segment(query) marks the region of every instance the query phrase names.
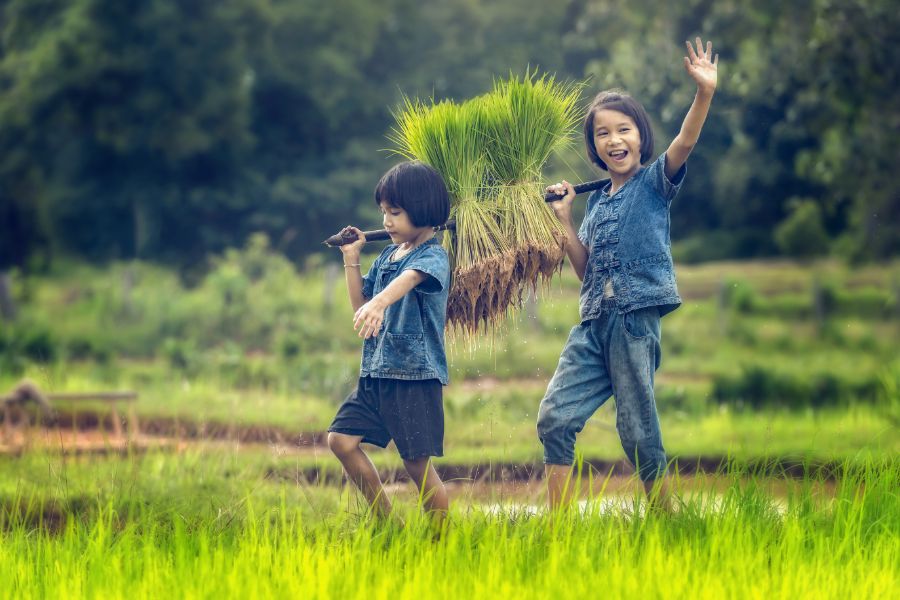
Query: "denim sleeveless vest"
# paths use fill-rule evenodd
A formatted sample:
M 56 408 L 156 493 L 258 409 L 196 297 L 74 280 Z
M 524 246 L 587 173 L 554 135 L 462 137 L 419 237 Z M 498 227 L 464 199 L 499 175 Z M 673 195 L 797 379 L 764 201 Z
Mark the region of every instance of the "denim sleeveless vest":
M 661 316 L 677 308 L 681 303 L 676 284 L 674 266 L 671 254 L 670 225 L 670 206 L 682 183 L 687 167 L 683 165 L 671 182 L 665 175 L 665 153 L 654 162 L 637 173 L 611 197 L 608 193 L 611 184 L 592 193 L 587 202 L 586 214 L 577 236 L 588 249 L 589 255 L 581 290 L 580 313 L 582 322 L 599 317 L 605 287 L 610 280 L 617 301 L 618 311 L 624 313 L 651 306 L 657 306 Z
M 445 386 L 449 380 L 444 344 L 444 333 L 450 281 L 449 259 L 446 252 L 437 240 L 432 238 L 396 262 L 389 260 L 397 245 L 387 246 L 363 278 L 363 297 L 370 299 L 387 287 L 399 274 L 408 269 L 413 269 L 428 275 L 427 279 L 386 309 L 383 323 L 378 335 L 364 340 L 361 362 L 360 377 L 368 377 L 410 380 L 438 379 Z

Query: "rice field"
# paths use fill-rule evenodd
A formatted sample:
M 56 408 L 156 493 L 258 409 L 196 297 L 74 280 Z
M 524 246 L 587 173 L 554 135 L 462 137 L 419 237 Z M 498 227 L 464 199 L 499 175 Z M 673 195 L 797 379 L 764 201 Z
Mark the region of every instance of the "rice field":
M 505 333 L 474 352 L 451 353 L 454 382 L 445 395 L 446 453 L 435 465 L 449 481 L 451 512 L 446 531 L 436 531 L 419 513 L 417 496 L 393 449 L 371 453 L 403 522 L 371 523 L 358 493 L 341 481 L 340 464 L 323 446 L 297 444 L 301 435 L 321 434 L 348 388 L 358 361 L 358 341 L 344 321 L 342 303 L 324 312 L 322 273 L 305 274 L 302 297 L 292 276 L 253 299 L 292 298 L 285 305 L 322 315 L 328 343 L 308 329 L 293 352 L 287 338 L 253 337 L 266 323 L 220 321 L 204 321 L 190 306 L 209 306 L 209 289 L 164 295 L 183 300 L 197 345 L 160 343 L 154 309 L 166 305 L 154 290 L 170 290 L 149 273 L 138 297 L 150 307 L 130 327 L 90 316 L 113 314 L 103 292 L 77 292 L 92 277 L 78 276 L 79 283 L 41 282 L 29 311 L 60 315 L 59 340 L 102 342 L 104 333 L 124 328 L 133 353 L 79 361 L 68 355 L 0 371 L 0 390 L 8 390 L 23 376 L 49 391 L 138 390 L 143 442 L 127 450 L 107 439 L 112 431 L 75 429 L 76 407 L 60 405 L 61 425 L 33 432 L 28 449 L 0 459 L 0 598 L 231 597 L 371 598 L 538 597 L 893 598 L 900 582 L 900 366 L 894 349 L 898 328 L 889 271 L 836 272 L 841 294 L 825 327 L 814 318 L 807 271 L 794 266 L 741 264 L 742 283 L 729 283 L 734 266 L 683 268 L 686 305 L 666 320 L 658 396 L 667 451 L 683 467 L 730 458 L 727 470 L 681 476 L 673 514 L 647 512 L 636 480 L 600 473 L 584 480 L 578 501 L 569 513 L 547 515 L 533 415 L 577 309 L 577 288 L 570 274 Z M 579 437 L 579 452 L 596 468 L 622 459 L 612 403 L 596 413 Z M 258 341 L 264 353 L 217 342 L 199 326 Z M 96 454 L 79 454 L 64 446 L 77 441 L 110 445 Z M 250 304 L 240 315 L 275 316 L 280 309 Z M 96 276 L 92 289 L 115 289 L 115 275 Z M 106 408 L 85 405 L 77 410 L 102 417 Z M 524 467 L 515 477 L 504 477 L 510 466 Z M 485 465 L 500 476 L 475 475 Z M 791 473 L 765 465 L 791 464 Z M 754 410 L 751 399 L 766 400 Z
M 521 489 L 478 488 L 471 483 L 456 483 L 448 526 L 438 531 L 419 513 L 411 486 L 395 486 L 399 517 L 389 522 L 372 522 L 351 488 L 265 477 L 263 465 L 237 456 L 151 454 L 126 458 L 59 461 L 48 457 L 24 457 L 25 464 L 2 463 L 3 510 L 0 514 L 0 596 L 13 598 L 203 597 L 400 598 L 494 597 L 542 598 L 563 593 L 566 597 L 719 598 L 890 598 L 900 583 L 900 463 L 869 460 L 839 468 L 836 473 L 811 472 L 798 480 L 782 481 L 738 469 L 679 482 L 680 498 L 671 514 L 648 512 L 638 496 L 608 480 L 586 485 L 582 500 L 568 512 L 549 514 L 533 503 L 542 483 L 534 480 Z M 15 473 L 29 472 L 14 483 Z

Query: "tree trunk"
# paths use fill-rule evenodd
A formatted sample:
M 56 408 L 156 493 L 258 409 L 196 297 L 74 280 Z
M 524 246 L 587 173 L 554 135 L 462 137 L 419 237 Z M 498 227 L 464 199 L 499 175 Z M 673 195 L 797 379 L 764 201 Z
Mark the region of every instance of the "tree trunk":
M 134 261 L 130 261 L 128 265 L 124 269 L 122 273 L 122 296 L 121 315 L 127 318 L 134 316 L 133 305 L 132 306 L 133 289 L 135 284 Z
M 328 316 L 332 313 L 334 302 L 334 292 L 340 273 L 335 262 L 329 262 L 325 268 L 325 282 L 323 296 L 323 315 Z
M 17 310 L 12 295 L 10 278 L 8 272 L 4 271 L 0 273 L 0 317 L 7 321 L 15 321 Z

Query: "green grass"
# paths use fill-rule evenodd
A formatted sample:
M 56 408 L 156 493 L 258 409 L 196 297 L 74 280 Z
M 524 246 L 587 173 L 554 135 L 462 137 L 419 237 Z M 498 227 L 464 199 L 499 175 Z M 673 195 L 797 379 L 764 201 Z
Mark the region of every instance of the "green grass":
M 813 410 L 792 410 L 772 408 L 759 412 L 707 406 L 701 394 L 709 393 L 708 382 L 682 381 L 661 376 L 657 399 L 664 441 L 670 456 L 735 456 L 746 459 L 768 456 L 807 457 L 825 461 L 849 459 L 859 454 L 870 455 L 900 453 L 896 409 L 867 403 Z M 271 427 L 290 433 L 325 431 L 344 396 L 325 398 L 277 387 L 238 389 L 210 380 L 170 379 L 150 366 L 146 379 L 99 382 L 90 372 L 80 375 L 70 368 L 60 374 L 32 372 L 39 384 L 65 382 L 53 388 L 74 391 L 129 388 L 141 391 L 136 410 L 142 422 L 158 417 L 222 426 Z M 535 462 L 541 458 L 541 448 L 534 433 L 537 410 L 546 386 L 546 379 L 508 380 L 485 378 L 449 386 L 445 392 L 445 453 L 449 462 L 486 461 Z M 578 438 L 579 449 L 588 457 L 610 460 L 621 458 L 622 452 L 615 430 L 614 400 L 610 400 L 589 422 Z M 105 406 L 90 403 L 74 405 L 58 404 L 61 410 L 95 411 L 103 415 Z M 695 408 L 687 399 L 696 394 L 704 403 Z M 394 451 L 387 451 L 390 460 L 397 460 Z
M 663 321 L 663 364 L 656 383 L 665 446 L 671 457 L 731 457 L 736 470 L 683 481 L 682 505 L 673 516 L 645 515 L 634 496 L 590 491 L 584 512 L 551 519 L 531 506 L 542 499 L 539 482 L 523 483 L 530 491 L 480 490 L 465 480 L 453 483 L 451 526 L 440 542 L 432 542 L 409 483 L 390 487 L 409 526 L 404 529 L 364 524 L 365 507 L 350 488 L 305 482 L 314 469 L 336 482 L 341 466 L 327 450 L 210 441 L 177 451 L 74 457 L 36 451 L 0 459 L 0 597 L 437 597 L 544 598 L 560 592 L 572 597 L 826 597 L 888 598 L 900 585 L 900 430 L 896 344 L 900 323 L 889 311 L 863 314 L 848 304 L 824 325 L 810 318 L 808 293 L 814 274 L 836 283 L 842 294 L 868 289 L 895 290 L 897 265 L 856 270 L 829 262 L 808 267 L 782 263 L 725 263 L 678 268 L 685 305 Z M 103 273 L 79 267 L 72 274 L 15 281 L 23 317 L 19 325 L 0 328 L 0 392 L 27 375 L 48 391 L 136 389 L 139 415 L 249 426 L 276 426 L 292 432 L 323 430 L 354 382 L 360 347 L 340 282 L 331 311 L 324 310 L 325 284 L 321 269 L 297 275 L 258 246 L 224 258 L 209 279 L 187 290 L 169 273 L 139 264 L 130 302 L 124 299 L 122 266 Z M 535 320 L 526 312 L 476 350 L 450 348 L 452 385 L 446 389 L 445 466 L 495 463 L 540 464 L 541 450 L 534 428 L 537 407 L 577 313 L 578 282 L 567 271 L 537 305 Z M 851 390 L 878 383 L 877 398 L 840 397 L 833 407 L 787 410 L 776 396 L 760 412 L 715 405 L 710 398 L 719 377 L 740 377 L 747 370 L 802 383 L 827 375 Z M 611 402 L 592 418 L 578 438 L 578 450 L 586 459 L 621 460 Z M 820 473 L 790 483 L 741 466 L 761 460 L 840 464 L 838 480 L 819 480 Z M 14 337 L 21 327 L 36 356 L 51 342 L 63 347 L 55 360 L 20 361 Z M 720 306 L 719 289 L 736 274 L 765 302 L 740 297 Z M 372 450 L 373 462 L 386 474 L 402 468 L 395 450 Z M 867 292 L 858 298 L 877 303 L 880 297 Z
M 543 598 L 565 591 L 566 597 L 627 597 L 887 598 L 900 584 L 900 465 L 877 460 L 846 468 L 835 483 L 806 478 L 773 497 L 770 482 L 745 471 L 696 483 L 670 516 L 646 514 L 636 499 L 624 498 L 623 508 L 611 508 L 592 495 L 582 510 L 552 518 L 513 504 L 498 512 L 487 505 L 454 500 L 448 530 L 436 541 L 407 493 L 401 509 L 408 526 L 364 524 L 356 496 L 330 487 L 290 483 L 253 474 L 260 465 L 242 458 L 203 458 L 191 454 L 182 457 L 146 456 L 124 461 L 78 461 L 28 474 L 29 482 L 13 486 L 8 475 L 19 468 L 0 461 L 5 499 L 12 489 L 19 504 L 7 500 L 0 515 L 0 595 L 7 597 L 236 597 L 369 598 L 494 597 Z M 53 529 L 11 506 L 49 504 L 47 488 L 58 498 L 56 507 L 67 516 Z
M 864 457 L 900 455 L 900 436 L 896 424 L 879 411 L 864 407 L 851 410 L 830 410 L 809 412 L 770 411 L 763 413 L 723 411 L 700 416 L 668 412 L 662 407 L 661 425 L 665 446 L 670 457 L 734 457 L 745 460 L 773 457 L 827 461 L 855 460 Z M 534 428 L 536 404 L 532 411 L 522 412 L 522 419 L 502 415 L 501 408 L 484 410 L 480 419 L 448 419 L 446 439 L 446 461 L 456 463 L 491 460 L 514 462 L 540 462 L 541 450 Z M 577 449 L 587 457 L 608 460 L 622 459 L 623 454 L 614 426 L 615 420 L 613 406 L 605 406 L 591 419 L 578 437 Z
M 356 380 L 360 342 L 351 328 L 350 310 L 340 282 L 335 284 L 332 311 L 324 310 L 325 280 L 321 268 L 295 275 L 282 260 L 265 254 L 265 245 L 259 240 L 242 253 L 230 253 L 208 279 L 192 290 L 182 290 L 172 274 L 137 264 L 130 313 L 121 299 L 124 265 L 103 273 L 80 267 L 71 276 L 17 279 L 17 295 L 33 301 L 23 305 L 23 323 L 55 315 L 61 340 L 78 328 L 78 335 L 91 340 L 94 334 L 136 351 L 137 357 L 115 353 L 106 360 L 56 360 L 48 363 L 28 362 L 18 371 L 0 368 L 0 391 L 9 390 L 21 376 L 30 377 L 47 391 L 136 390 L 141 395 L 136 408 L 142 419 L 160 417 L 223 425 L 276 427 L 294 433 L 324 430 Z M 657 379 L 657 398 L 665 443 L 670 456 L 801 457 L 830 462 L 900 452 L 896 390 L 900 372 L 895 346 L 900 333 L 900 320 L 853 315 L 835 316 L 824 330 L 811 319 L 745 312 L 718 302 L 718 286 L 740 272 L 741 280 L 769 298 L 808 288 L 814 271 L 820 271 L 849 291 L 874 284 L 890 290 L 897 264 L 856 270 L 828 262 L 809 267 L 787 263 L 726 263 L 678 268 L 685 305 L 663 320 L 663 363 Z M 469 347 L 450 346 L 451 385 L 446 389 L 446 460 L 454 463 L 496 461 L 533 463 L 541 458 L 534 427 L 536 411 L 568 333 L 578 317 L 578 285 L 567 269 L 540 300 L 471 352 Z M 835 404 L 812 410 L 795 407 L 794 398 L 767 397 L 764 411 L 737 410 L 740 400 L 722 410 L 712 396 L 721 378 L 740 378 L 746 373 L 759 373 L 764 382 L 785 382 L 774 394 L 797 388 L 798 383 L 832 382 Z M 579 448 L 588 458 L 620 459 L 611 402 L 579 434 Z M 880 390 L 883 398 L 855 397 L 853 390 Z M 373 453 L 384 464 L 398 464 L 395 453 Z M 193 319 L 201 306 L 211 307 L 202 318 Z M 237 336 L 222 342 L 222 327 Z M 166 338 L 166 332 L 178 332 L 184 338 Z

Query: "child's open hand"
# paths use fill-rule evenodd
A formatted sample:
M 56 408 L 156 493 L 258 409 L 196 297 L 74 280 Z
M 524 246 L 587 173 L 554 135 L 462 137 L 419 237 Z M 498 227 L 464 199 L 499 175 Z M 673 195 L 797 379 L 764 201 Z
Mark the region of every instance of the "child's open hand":
M 685 68 L 689 75 L 697 84 L 698 90 L 711 93 L 715 90 L 717 83 L 717 74 L 718 54 L 713 58 L 711 50 L 711 42 L 707 41 L 705 51 L 700 36 L 696 37 L 696 52 L 690 41 L 686 42 L 688 50 L 688 56 L 684 58 L 684 62 Z
M 366 339 L 377 336 L 384 319 L 385 308 L 378 300 L 378 298 L 374 298 L 359 308 L 356 312 L 354 318 L 354 330 L 358 330 L 358 336 Z

